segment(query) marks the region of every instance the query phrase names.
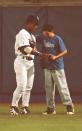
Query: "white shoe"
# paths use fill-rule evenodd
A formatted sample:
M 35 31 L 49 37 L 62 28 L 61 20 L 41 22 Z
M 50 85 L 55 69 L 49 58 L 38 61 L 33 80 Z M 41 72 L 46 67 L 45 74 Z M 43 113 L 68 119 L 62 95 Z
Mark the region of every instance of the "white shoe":
M 19 113 L 19 111 L 18 107 L 12 106 L 11 105 L 10 114 L 12 115 L 16 115 L 16 117 Z
M 72 105 L 67 105 L 67 115 L 73 115 L 74 113 L 74 109 Z
M 22 114 L 26 114 L 26 115 L 30 113 L 30 109 L 29 111 L 28 107 L 22 107 L 21 110 L 20 114 L 21 113 Z
M 54 108 L 50 108 L 48 107 L 46 111 L 41 114 L 46 115 L 51 114 L 55 115 L 56 113 L 55 109 Z

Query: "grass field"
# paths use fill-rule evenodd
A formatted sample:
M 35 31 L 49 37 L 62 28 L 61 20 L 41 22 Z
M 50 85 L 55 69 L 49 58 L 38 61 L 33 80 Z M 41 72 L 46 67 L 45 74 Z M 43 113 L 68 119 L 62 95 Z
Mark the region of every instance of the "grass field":
M 41 114 L 46 108 L 47 107 L 43 104 L 32 104 L 30 105 L 30 109 L 31 113 L 27 116 L 16 116 L 14 117 L 10 116 L 9 112 L 9 108 L 10 108 L 8 104 L 1 104 L 0 107 L 0 131 L 82 131 L 82 105 L 78 104 L 75 105 L 75 114 L 71 116 L 67 115 L 66 114 L 66 110 L 64 106 L 59 104 L 57 105 L 56 106 L 57 114 L 55 115 L 50 115 L 44 116 Z

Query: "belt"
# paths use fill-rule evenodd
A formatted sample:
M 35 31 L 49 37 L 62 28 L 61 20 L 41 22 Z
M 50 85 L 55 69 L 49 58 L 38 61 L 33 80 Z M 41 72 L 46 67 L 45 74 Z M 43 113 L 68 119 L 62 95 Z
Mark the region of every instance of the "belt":
M 35 60 L 30 56 L 23 56 L 22 58 L 30 61 L 31 60 Z

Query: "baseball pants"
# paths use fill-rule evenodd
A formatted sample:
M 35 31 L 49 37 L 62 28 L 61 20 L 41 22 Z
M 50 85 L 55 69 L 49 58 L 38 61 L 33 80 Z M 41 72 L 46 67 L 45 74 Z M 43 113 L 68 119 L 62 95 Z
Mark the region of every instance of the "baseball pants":
M 30 96 L 32 87 L 33 86 L 34 76 L 34 64 L 33 60 L 29 61 L 21 58 L 19 56 L 17 59 L 16 57 L 14 64 L 14 68 L 16 75 L 16 80 L 17 86 L 13 94 L 12 105 L 13 106 L 14 106 L 18 107 L 18 103 L 21 97 L 22 97 L 22 104 L 23 108 L 24 106 L 28 107 L 29 105 Z

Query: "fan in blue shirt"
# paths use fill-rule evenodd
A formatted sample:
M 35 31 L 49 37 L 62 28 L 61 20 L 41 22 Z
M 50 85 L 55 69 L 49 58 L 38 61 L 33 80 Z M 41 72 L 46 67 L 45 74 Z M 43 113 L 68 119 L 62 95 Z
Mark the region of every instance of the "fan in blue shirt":
M 51 62 L 49 59 L 45 61 L 46 65 L 46 67 L 44 68 L 51 69 L 64 69 L 64 64 L 63 57 L 67 52 L 67 50 L 64 44 L 64 42 L 61 37 L 60 37 L 54 33 L 53 28 L 53 26 L 48 24 L 44 25 L 42 33 L 43 33 L 39 38 L 38 36 L 38 40 L 40 44 L 41 42 L 42 52 L 48 54 L 52 54 Z
M 67 52 L 67 50 L 62 39 L 63 38 L 61 38 L 54 33 L 54 29 L 52 25 L 48 24 L 47 24 L 43 26 L 42 35 L 43 36 L 40 36 L 38 40 L 39 40 L 39 43 L 41 43 L 42 51 L 45 55 L 49 55 L 50 53 L 50 57 L 47 58 L 49 59 L 44 59 L 44 61 L 42 62 L 44 66 L 45 83 L 46 99 L 47 108 L 45 112 L 43 112 L 44 115 L 51 114 L 56 114 L 56 107 L 54 99 L 55 95 L 55 85 L 57 86 L 61 99 L 63 103 L 66 107 L 67 111 L 67 114 L 71 115 L 74 114 L 74 109 L 72 100 L 70 96 L 70 94 L 67 83 L 65 74 L 64 69 L 64 64 L 63 57 Z

